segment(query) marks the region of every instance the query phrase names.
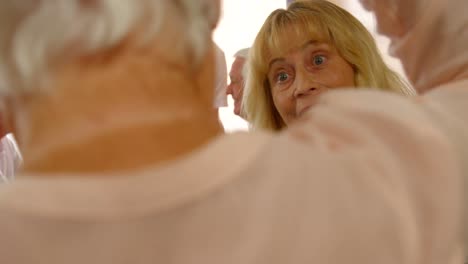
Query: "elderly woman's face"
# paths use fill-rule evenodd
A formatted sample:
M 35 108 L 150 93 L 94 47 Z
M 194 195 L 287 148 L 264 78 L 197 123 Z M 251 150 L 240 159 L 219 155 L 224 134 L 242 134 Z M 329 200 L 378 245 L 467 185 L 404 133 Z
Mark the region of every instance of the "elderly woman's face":
M 352 66 L 340 56 L 335 48 L 329 44 L 313 41 L 309 41 L 300 47 L 293 50 L 284 56 L 272 58 L 269 63 L 268 79 L 274 104 L 284 122 L 288 125 L 293 121 L 299 117 L 310 108 L 315 105 L 320 94 L 334 88 L 347 87 L 354 87 L 354 71 Z

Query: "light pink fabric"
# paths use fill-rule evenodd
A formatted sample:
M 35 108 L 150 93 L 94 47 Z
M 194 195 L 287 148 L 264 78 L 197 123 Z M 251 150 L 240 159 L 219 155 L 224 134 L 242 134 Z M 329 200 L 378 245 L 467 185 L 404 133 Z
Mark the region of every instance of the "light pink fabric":
M 369 92 L 343 93 L 327 99 L 301 124 L 280 135 L 260 134 L 237 134 L 224 136 L 188 157 L 165 166 L 105 179 L 82 177 L 32 179 L 26 176 L 19 177 L 16 183 L 0 189 L 0 259 L 2 263 L 156 263 L 323 263 L 449 263 L 461 253 L 458 248 L 460 183 L 453 151 L 443 135 L 433 126 L 429 117 L 414 104 L 395 96 Z M 233 160 L 225 157 L 229 154 L 239 158 Z
M 398 53 L 412 55 L 404 61 L 421 88 L 444 84 L 420 97 L 406 98 L 385 92 L 344 90 L 327 94 L 305 119 L 280 134 L 261 133 L 224 135 L 201 149 L 181 159 L 162 166 L 111 177 L 83 177 L 79 175 L 57 178 L 21 176 L 15 184 L 0 186 L 0 262 L 20 264 L 91 263 L 269 263 L 373 263 L 431 264 L 463 262 L 462 206 L 464 177 L 468 176 L 468 81 L 459 74 L 448 74 L 450 69 L 461 73 L 450 60 L 460 60 L 457 48 L 466 29 L 466 15 L 457 19 L 443 18 L 454 22 L 444 28 L 452 33 L 450 44 L 456 42 L 452 56 L 445 57 L 443 76 L 453 76 L 453 79 L 441 78 L 430 69 L 420 70 L 412 66 L 426 67 L 413 61 L 421 53 L 440 58 L 439 50 L 445 56 L 451 47 L 432 48 L 434 41 L 413 46 L 414 56 L 409 51 Z M 449 7 L 455 2 L 465 11 L 468 1 L 447 0 Z M 373 4 L 385 4 L 393 1 L 377 0 Z M 408 1 L 397 1 L 397 10 Z M 382 24 L 396 22 L 383 18 Z M 229 160 L 226 155 L 238 157 Z M 434 10 L 424 9 L 433 15 Z

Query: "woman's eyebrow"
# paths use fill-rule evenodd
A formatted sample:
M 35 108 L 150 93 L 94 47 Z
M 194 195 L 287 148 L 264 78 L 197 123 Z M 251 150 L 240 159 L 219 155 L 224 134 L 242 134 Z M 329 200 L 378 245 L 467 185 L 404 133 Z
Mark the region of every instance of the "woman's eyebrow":
M 302 45 L 300 46 L 300 50 L 304 50 L 306 48 L 311 45 L 316 45 L 320 43 L 318 40 L 315 40 L 313 39 L 306 42 Z M 277 57 L 279 58 L 275 58 L 271 60 L 270 60 L 269 64 L 269 68 L 271 68 L 271 67 L 274 63 L 279 62 L 285 61 L 285 58 L 283 57 Z
M 268 68 L 271 69 L 272 65 L 278 62 L 284 62 L 285 60 L 285 58 L 281 57 L 277 58 L 275 58 L 270 61 L 269 66 Z

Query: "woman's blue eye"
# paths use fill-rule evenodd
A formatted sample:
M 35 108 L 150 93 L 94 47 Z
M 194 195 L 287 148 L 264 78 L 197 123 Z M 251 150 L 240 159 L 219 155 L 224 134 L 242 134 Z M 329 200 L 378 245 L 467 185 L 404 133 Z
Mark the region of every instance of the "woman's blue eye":
M 324 63 L 326 59 L 325 57 L 321 55 L 316 55 L 318 56 L 314 56 L 313 61 L 314 65 L 318 66 L 323 64 Z
M 277 81 L 279 82 L 283 82 L 287 80 L 289 76 L 288 75 L 287 73 L 281 72 L 283 73 L 279 73 L 277 76 Z

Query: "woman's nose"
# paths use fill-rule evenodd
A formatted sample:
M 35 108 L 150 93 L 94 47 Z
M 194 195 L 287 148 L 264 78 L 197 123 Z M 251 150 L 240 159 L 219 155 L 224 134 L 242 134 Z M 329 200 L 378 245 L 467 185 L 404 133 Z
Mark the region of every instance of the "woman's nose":
M 296 79 L 295 81 L 296 83 L 294 91 L 294 96 L 297 97 L 301 97 L 313 94 L 317 94 L 320 90 L 320 89 L 316 83 L 312 80 L 314 78 L 307 73 L 300 73 L 296 75 Z
M 303 86 L 295 91 L 295 97 L 303 97 L 308 95 L 315 94 L 319 91 L 319 88 L 308 86 Z

